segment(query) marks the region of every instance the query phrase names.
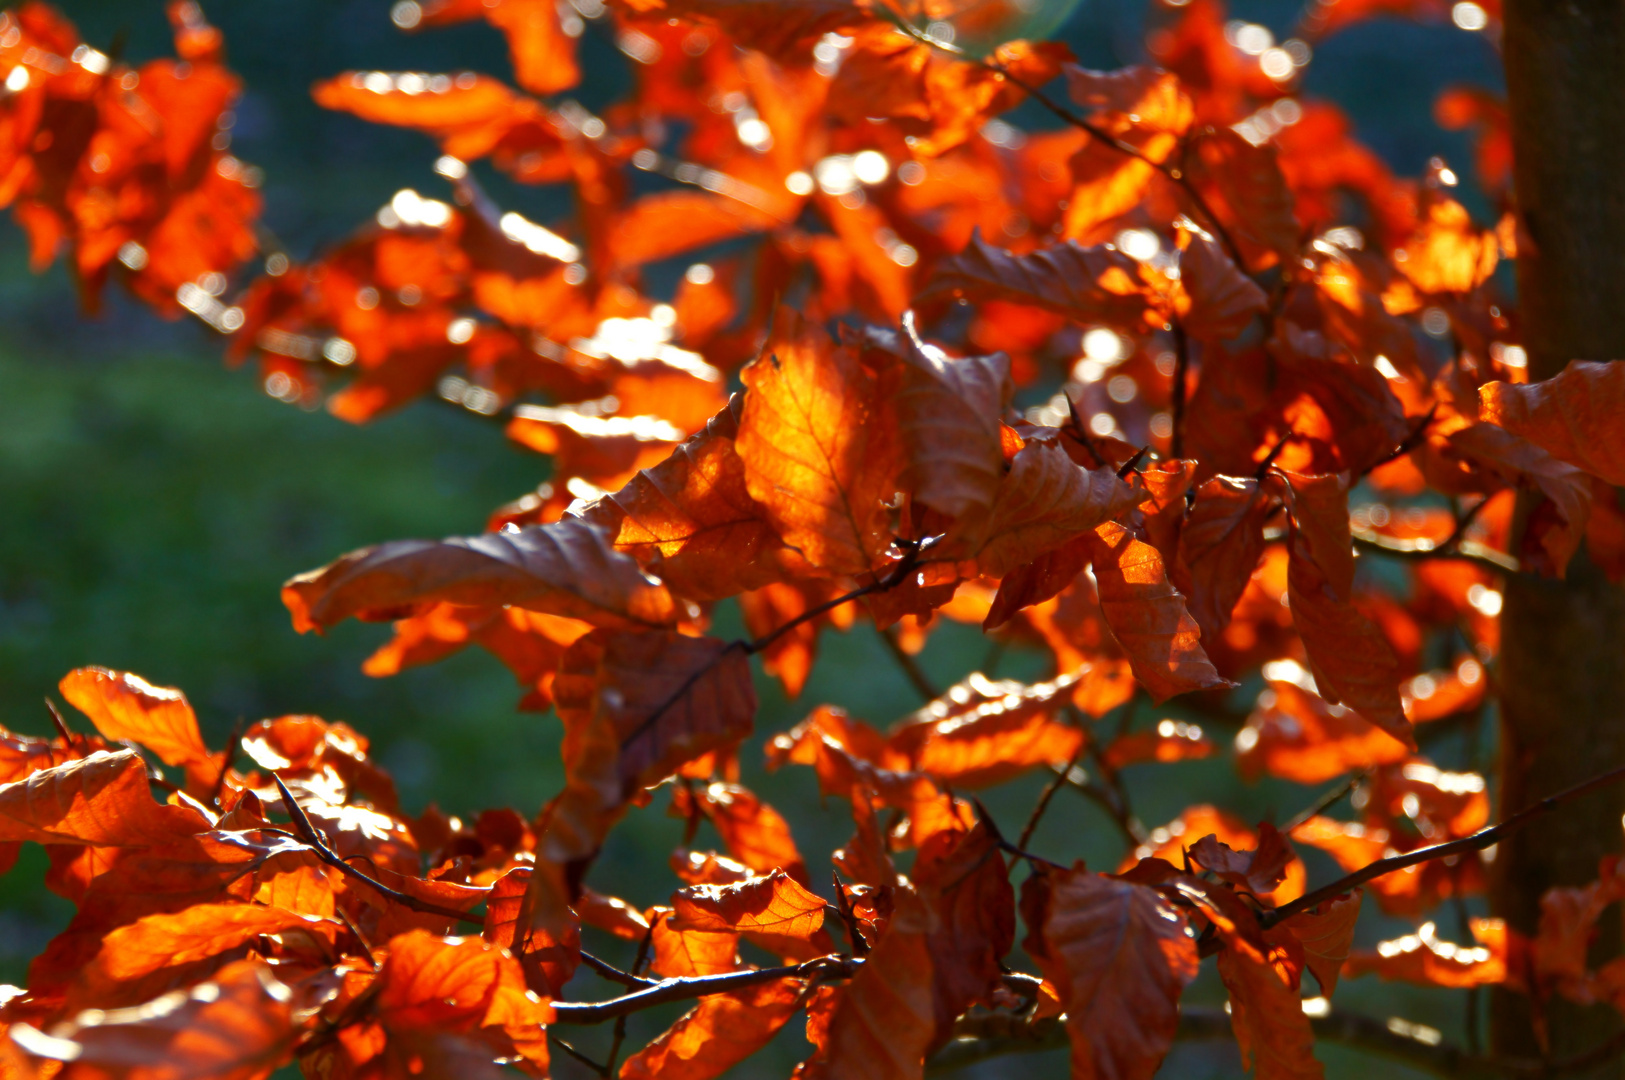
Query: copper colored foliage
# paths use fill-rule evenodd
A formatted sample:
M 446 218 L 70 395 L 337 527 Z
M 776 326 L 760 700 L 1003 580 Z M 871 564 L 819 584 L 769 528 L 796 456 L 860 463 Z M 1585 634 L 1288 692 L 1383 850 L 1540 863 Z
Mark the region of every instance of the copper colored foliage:
M 562 785 L 528 807 L 410 813 L 361 732 L 311 715 L 258 718 L 223 747 L 181 691 L 98 666 L 67 674 L 50 736 L 0 731 L 0 872 L 39 843 L 46 886 L 75 907 L 18 987 L 0 990 L 0 1078 L 261 1080 L 290 1063 L 323 1080 L 545 1076 L 558 1053 L 603 1076 L 708 1080 L 805 1029 L 801 1080 L 915 1080 L 931 1063 L 1067 1038 L 1079 1080 L 1150 1080 L 1181 1030 L 1184 990 L 1213 957 L 1243 1061 L 1263 1080 L 1321 1077 L 1305 992 L 1360 975 L 1625 1008 L 1625 963 L 1593 964 L 1589 948 L 1625 891 L 1617 860 L 1588 885 L 1552 890 L 1533 929 L 1477 919 L 1472 946 L 1441 938 L 1428 913 L 1485 888 L 1492 798 L 1476 736 L 1505 678 L 1497 656 L 1505 574 L 1560 578 L 1579 552 L 1613 578 L 1625 573 L 1623 369 L 1588 357 L 1532 383 L 1503 261 L 1535 250 L 1511 175 L 1505 106 L 1489 92 L 1457 87 L 1437 103 L 1444 125 L 1478 130 L 1478 168 L 1498 220 L 1479 222 L 1448 165 L 1399 178 L 1303 83 L 1313 41 L 1377 13 L 1442 20 L 1454 9 L 1434 0 L 1316 2 L 1278 47 L 1212 0 L 1158 5 L 1141 66 L 1090 72 L 1060 43 L 1007 40 L 1028 4 L 950 0 L 404 0 L 389 15 L 406 32 L 480 20 L 505 41 L 512 79 L 473 72 L 330 72 L 312 90 L 318 105 L 405 130 L 430 164 L 352 236 L 296 261 L 258 224 L 260 172 L 229 153 L 239 83 L 197 3 L 169 4 L 177 59 L 134 64 L 97 49 L 43 2 L 0 12 L 0 188 L 40 270 L 61 254 L 89 308 L 114 278 L 161 314 L 199 317 L 272 396 L 358 424 L 432 397 L 547 462 L 478 535 L 382 541 L 290 578 L 281 594 L 298 632 L 353 620 L 392 622 L 363 669 L 382 678 L 475 644 L 502 659 L 560 750 Z M 1248 782 L 1269 775 L 1269 822 L 1166 793 L 1209 789 L 1222 758 Z M 832 654 L 895 662 L 922 704 L 904 716 L 876 714 L 875 671 L 835 671 Z M 543 222 L 506 208 L 478 181 L 487 169 L 551 191 L 529 205 L 572 208 Z M 1364 899 L 1420 928 L 1368 951 L 1353 949 Z M 676 846 L 668 865 L 624 834 L 658 802 Z M 757 730 L 782 704 L 756 662 L 791 696 L 812 697 L 789 730 Z M 1072 863 L 1082 836 L 1122 841 L 1104 868 Z M 645 1045 L 625 1017 L 658 1006 L 677 1019 Z M 1457 4 L 1456 21 L 1499 34 L 1498 4 Z M 1030 785 L 1025 821 L 1005 814 L 1010 782 Z M 812 840 L 851 837 L 822 864 Z M 836 831 L 806 826 L 816 796 Z M 598 1044 L 568 1029 L 607 1022 Z

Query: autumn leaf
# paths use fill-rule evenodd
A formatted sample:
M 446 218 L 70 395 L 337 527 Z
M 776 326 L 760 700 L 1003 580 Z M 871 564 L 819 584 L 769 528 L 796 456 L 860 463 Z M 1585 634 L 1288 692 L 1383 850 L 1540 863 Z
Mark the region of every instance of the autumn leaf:
M 1259 493 L 1257 480 L 1215 476 L 1198 487 L 1180 532 L 1174 573 L 1188 581 L 1187 607 L 1205 639 L 1216 640 L 1226 626 L 1264 552 L 1264 522 L 1270 511 L 1270 502 Z
M 813 565 L 831 572 L 860 573 L 881 566 L 892 537 L 887 506 L 894 493 L 902 460 L 894 438 L 877 418 L 873 382 L 848 348 L 836 346 L 825 332 L 787 309 L 781 309 L 761 356 L 740 374 L 748 389 L 735 446 L 744 466 L 748 491 L 764 508 L 779 535 Z
M 935 1035 L 933 988 L 934 960 L 929 948 L 928 917 L 919 898 L 906 890 L 898 894 L 896 910 L 883 936 L 847 985 L 830 1020 L 823 1067 L 808 1076 L 861 1080 L 917 1080 L 922 1077 L 924 1056 Z
M 1189 856 L 1192 861 L 1234 885 L 1246 889 L 1261 897 L 1273 893 L 1286 877 L 1288 867 L 1295 857 L 1288 840 L 1268 822 L 1260 824 L 1258 845 L 1254 851 L 1237 852 L 1214 835 L 1203 836 L 1189 847 Z
M 1018 256 L 995 247 L 975 235 L 962 253 L 940 261 L 923 289 L 915 295 L 916 301 L 948 297 L 975 301 L 1005 300 L 1038 306 L 1083 323 L 1102 322 L 1128 329 L 1142 324 L 1149 302 L 1139 266 L 1132 258 L 1112 247 L 1085 247 L 1069 242 Z
M 429 0 L 421 9 L 417 22 L 407 29 L 426 28 L 474 18 L 483 18 L 507 36 L 512 64 L 518 84 L 534 94 L 547 95 L 568 89 L 579 82 L 580 73 L 575 54 L 575 37 L 564 30 L 558 7 L 547 0 L 500 0 L 493 4 L 463 0 Z
M 1416 231 L 1394 254 L 1395 268 L 1425 293 L 1468 292 L 1483 282 L 1494 272 L 1499 256 L 1499 244 L 1493 231 L 1474 228 L 1467 210 L 1458 202 L 1445 196 L 1429 192 L 1421 200 L 1421 220 Z
M 976 673 L 898 723 L 888 737 L 887 745 L 912 767 L 956 788 L 972 789 L 1000 783 L 1039 765 L 1059 765 L 1071 759 L 1086 738 L 1080 729 L 1057 722 L 1054 715 L 1070 698 L 1074 676 L 1032 685 L 1006 680 L 993 681 Z
M 1004 625 L 1023 609 L 1049 600 L 1064 591 L 1089 566 L 1089 545 L 1086 537 L 1080 535 L 1004 573 L 982 625 L 985 632 Z
M 1573 360 L 1554 378 L 1526 384 L 1489 382 L 1478 388 L 1482 407 L 1481 418 L 1535 444 L 1553 456 L 1619 487 L 1625 484 L 1625 446 L 1617 430 L 1617 419 L 1625 399 L 1625 370 L 1613 363 Z
M 718 832 L 731 855 L 749 869 L 763 874 L 783 868 L 793 879 L 807 884 L 807 872 L 787 822 L 780 813 L 741 785 L 723 782 L 714 782 L 703 787 L 673 789 L 673 812 L 681 816 L 697 813 L 704 815 Z
M 1297 939 L 1304 951 L 1306 965 L 1315 977 L 1324 995 L 1329 997 L 1335 990 L 1339 975 L 1350 954 L 1356 925 L 1361 905 L 1362 893 L 1357 889 L 1290 916 L 1281 924 Z
M 904 333 L 900 337 L 903 383 L 895 399 L 899 428 L 908 459 L 902 479 L 916 501 L 959 521 L 962 528 L 979 531 L 1001 485 L 1004 470 L 1000 441 L 1000 420 L 1013 394 L 1008 358 L 1001 354 L 955 359 L 916 338 L 911 316 L 905 316 Z
M 664 978 L 705 976 L 730 972 L 739 969 L 738 945 L 739 935 L 731 931 L 680 930 L 672 927 L 669 921 L 671 909 L 662 907 L 653 910 L 651 943 L 652 949 L 651 971 Z
M 1003 959 L 1015 941 L 1015 898 L 998 838 L 982 823 L 968 833 L 945 829 L 923 843 L 911 873 L 922 901 L 935 918 L 927 943 L 936 967 L 932 988 L 936 1026 L 933 1046 L 949 1039 L 954 1021 L 975 1003 L 987 1000 L 1001 983 Z
M 632 559 L 614 550 L 604 532 L 577 520 L 566 519 L 549 525 L 442 541 L 395 541 L 355 551 L 318 570 L 299 575 L 283 585 L 283 598 L 299 631 L 323 629 L 352 616 L 369 620 L 396 618 L 438 602 L 485 606 L 509 604 L 614 628 L 667 626 L 677 617 L 672 598 L 664 586 L 646 576 Z
M 23 780 L 0 786 L 0 841 L 31 841 L 44 844 L 93 845 L 107 847 L 135 847 L 164 844 L 204 831 L 210 825 L 198 811 L 182 806 L 169 806 L 156 803 L 149 792 L 146 766 L 135 751 L 125 750 L 114 753 L 98 751 L 82 759 L 34 772 Z
M 786 979 L 700 999 L 699 1004 L 677 1020 L 672 1027 L 627 1060 L 619 1074 L 625 1080 L 712 1080 L 762 1048 L 792 1017 L 801 1001 L 804 982 L 796 979 Z
M 1214 240 L 1202 235 L 1192 235 L 1181 256 L 1179 284 L 1187 305 L 1177 312 L 1182 330 L 1197 339 L 1225 340 L 1236 336 L 1267 308 L 1268 298 L 1262 289 L 1237 266 Z
M 1074 1076 L 1151 1078 L 1166 1056 L 1178 1025 L 1180 995 L 1196 974 L 1198 962 L 1194 941 L 1186 934 L 1184 918 L 1153 889 L 1087 872 L 1080 867 L 1051 874 L 1042 916 L 1043 955 L 1036 956 L 1059 993 L 1066 1012 Z
M 268 1075 L 292 1056 L 295 1037 L 290 989 L 275 979 L 263 962 L 250 959 L 227 965 L 210 980 L 147 1005 L 113 1010 L 91 1010 L 45 1034 L 22 1024 L 11 1029 L 11 1038 L 35 1056 L 71 1063 L 63 1076 L 119 1076 L 129 1080 L 255 1080 Z
M 1302 784 L 1320 784 L 1357 769 L 1400 762 L 1410 756 L 1406 744 L 1345 706 L 1329 704 L 1309 687 L 1311 680 L 1301 666 L 1302 683 L 1280 678 L 1270 680 L 1238 737 L 1238 767 L 1245 778 L 1265 773 Z
M 1302 1007 L 1299 988 L 1300 968 L 1290 958 L 1288 948 L 1277 939 L 1282 934 L 1295 943 L 1296 939 L 1283 929 L 1273 931 L 1277 938 L 1258 937 L 1255 925 L 1252 934 L 1233 932 L 1225 935 L 1225 947 L 1220 951 L 1217 963 L 1219 973 L 1230 996 L 1232 1026 L 1241 1047 L 1243 1066 L 1252 1068 L 1258 1080 L 1317 1080 L 1324 1075 L 1324 1068 L 1313 1056 L 1314 1036 Z
M 745 466 L 734 446 L 745 398 L 738 395 L 699 432 L 674 450 L 665 461 L 638 474 L 619 491 L 601 498 L 580 512 L 584 520 L 606 529 L 616 550 L 626 552 L 652 568 L 678 593 L 700 600 L 716 599 L 777 581 L 800 559 L 777 538 L 764 507 L 748 491 Z
M 1373 973 L 1385 979 L 1455 989 L 1500 984 L 1508 978 L 1508 929 L 1500 919 L 1474 918 L 1469 925 L 1477 944 L 1470 946 L 1460 946 L 1438 937 L 1434 923 L 1425 923 L 1416 933 L 1379 943 L 1375 950 L 1352 951 L 1344 968 L 1350 978 Z
M 1031 441 L 1016 454 L 994 500 L 989 528 L 976 558 L 984 573 L 999 576 L 1129 510 L 1146 497 L 1125 484 L 1110 468 L 1088 469 L 1077 466 L 1058 443 Z
M 58 685 L 66 699 L 91 719 L 103 736 L 113 741 L 132 740 L 150 749 L 167 765 L 182 766 L 206 762 L 211 758 L 203 742 L 194 713 L 184 695 L 177 689 L 156 687 L 133 674 L 91 666 L 70 672 Z
M 539 103 L 518 94 L 497 80 L 468 72 L 454 76 L 361 71 L 342 74 L 314 85 L 311 96 L 321 107 L 350 113 L 371 122 L 412 128 L 427 133 L 439 142 L 444 154 L 470 161 L 488 155 L 521 123 L 547 131 L 555 145 L 559 140 Z
M 781 871 L 731 885 L 694 885 L 673 895 L 673 913 L 667 924 L 675 931 L 732 932 L 778 956 L 802 960 L 833 952 L 833 944 L 822 928 L 826 902 Z
M 1299 226 L 1294 213 L 1294 200 L 1278 165 L 1276 148 L 1268 143 L 1255 146 L 1230 127 L 1207 128 L 1195 142 L 1188 169 L 1191 178 L 1222 208 L 1219 212 L 1225 227 L 1235 236 L 1252 271 L 1291 259 L 1299 246 Z
M 1108 522 L 1090 533 L 1089 545 L 1102 611 L 1114 636 L 1127 654 L 1137 679 L 1158 703 L 1180 693 L 1226 687 L 1233 684 L 1219 675 L 1200 645 L 1200 628 L 1186 610 L 1184 599 L 1168 581 L 1160 553 L 1119 525 Z
M 79 973 L 76 985 L 69 989 L 67 1000 L 72 1007 L 109 1006 L 138 1003 L 156 994 L 143 992 L 153 975 L 219 956 L 263 936 L 297 929 L 331 938 L 340 925 L 277 907 L 241 903 L 233 904 L 196 904 L 180 912 L 149 915 L 108 933 L 96 958 Z M 169 987 L 160 984 L 150 988 L 159 992 Z M 134 1002 L 128 1000 L 132 986 L 136 991 Z

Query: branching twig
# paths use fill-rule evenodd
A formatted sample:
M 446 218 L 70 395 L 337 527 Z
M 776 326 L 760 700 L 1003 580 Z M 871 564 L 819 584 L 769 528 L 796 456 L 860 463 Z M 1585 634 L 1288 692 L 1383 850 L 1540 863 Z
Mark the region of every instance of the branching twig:
M 864 961 L 831 955 L 813 959 L 801 964 L 713 975 L 667 979 L 641 990 L 603 1002 L 591 1003 L 554 1002 L 552 1006 L 557 1024 L 595 1024 L 668 1002 L 687 1000 L 757 985 L 786 978 L 806 978 L 819 973 L 851 976 Z
M 1016 843 L 1017 848 L 1026 848 L 1055 794 L 1067 781 L 1069 775 L 1085 752 L 1085 744 L 1080 744 L 1079 748 L 1065 766 L 1058 770 L 1042 791 Z M 1086 742 L 1090 737 L 1085 733 L 1084 737 Z
M 1361 783 L 1371 775 L 1372 770 L 1368 769 L 1350 777 L 1325 793 L 1281 827 L 1280 832 L 1284 835 L 1289 835 L 1308 821 L 1322 813 L 1348 795 Z
M 880 637 L 898 666 L 915 690 L 929 703 L 942 695 L 919 665 L 915 657 L 904 648 L 894 626 L 880 632 Z
M 607 980 L 635 989 L 643 989 L 657 984 L 657 980 L 650 980 L 621 970 L 585 950 L 580 950 L 579 955 L 582 963 Z
M 1458 540 L 1454 545 L 1438 544 L 1426 539 L 1405 540 L 1386 536 L 1369 530 L 1352 529 L 1353 544 L 1357 549 L 1375 554 L 1410 560 L 1450 559 L 1473 563 L 1495 573 L 1519 573 L 1520 565 L 1517 559 L 1486 545 L 1468 540 Z
M 1625 779 L 1625 766 L 1606 772 L 1531 805 L 1496 824 L 1459 839 L 1379 860 L 1261 916 L 1261 925 L 1266 929 L 1368 881 L 1411 866 L 1451 856 L 1484 849 L 1497 843 L 1501 838 L 1537 817 L 1550 813 L 1568 801 Z
M 385 885 L 349 864 L 326 843 L 279 776 L 273 773 L 272 778 L 280 792 L 282 801 L 291 819 L 294 831 L 292 837 L 307 845 L 320 860 L 355 880 L 366 884 L 384 896 L 413 910 L 477 925 L 484 925 L 483 919 L 415 897 Z M 271 829 L 265 831 L 283 835 L 290 835 L 281 830 Z

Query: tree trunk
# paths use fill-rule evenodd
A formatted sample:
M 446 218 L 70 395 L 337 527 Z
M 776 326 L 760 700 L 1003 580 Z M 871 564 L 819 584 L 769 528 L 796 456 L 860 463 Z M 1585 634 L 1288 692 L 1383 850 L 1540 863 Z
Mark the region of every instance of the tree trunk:
M 1625 359 L 1625 0 L 1509 0 L 1505 9 L 1505 59 L 1515 157 L 1515 190 L 1522 224 L 1517 276 L 1523 335 L 1533 380 L 1554 376 L 1572 359 Z M 1625 590 L 1609 585 L 1581 553 L 1563 582 L 1516 576 L 1507 581 L 1502 620 L 1502 813 L 1508 813 L 1604 770 L 1625 764 Z M 1492 909 L 1518 931 L 1535 932 L 1541 895 L 1553 885 L 1578 885 L 1594 880 L 1600 856 L 1621 851 L 1625 788 L 1613 787 L 1540 819 L 1501 844 L 1493 866 Z M 1583 1009 L 1558 1003 L 1549 1010 L 1551 1055 L 1559 1059 L 1588 1049 L 1615 1031 L 1621 1021 L 1609 1008 Z M 1498 993 L 1493 1000 L 1494 1038 L 1501 1053 L 1539 1056 L 1527 999 Z M 1595 956 L 1618 954 L 1621 923 L 1610 919 L 1603 927 Z

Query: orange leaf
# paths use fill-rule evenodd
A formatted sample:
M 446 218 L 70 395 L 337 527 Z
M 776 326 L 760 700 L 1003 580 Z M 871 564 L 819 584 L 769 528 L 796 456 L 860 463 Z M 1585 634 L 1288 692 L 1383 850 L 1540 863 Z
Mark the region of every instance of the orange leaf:
M 196 904 L 178 912 L 149 915 L 108 933 L 95 960 L 80 972 L 66 999 L 70 1007 L 107 1006 L 140 1002 L 169 987 L 163 979 L 155 986 L 148 977 L 221 955 L 265 935 L 300 929 L 324 935 L 330 944 L 339 924 L 275 907 L 237 903 Z M 135 991 L 134 1002 L 129 1000 L 131 990 Z
M 664 586 L 646 577 L 632 559 L 613 550 L 605 533 L 574 518 L 546 525 L 442 541 L 395 541 L 357 550 L 320 569 L 296 576 L 284 585 L 282 594 L 297 630 L 324 629 L 352 616 L 366 620 L 397 618 L 439 602 L 486 606 L 509 604 L 616 628 L 661 626 L 676 621 L 673 600 Z
M 1194 941 L 1185 932 L 1185 919 L 1155 891 L 1147 887 L 1089 873 L 1080 867 L 1052 873 L 1042 914 L 1043 955 L 1037 957 L 1065 1006 L 1074 1075 L 1150 1079 L 1168 1052 L 1178 1025 L 1180 995 L 1196 974 L 1198 963 Z
M 747 489 L 762 504 L 779 535 L 815 566 L 837 573 L 861 573 L 882 565 L 892 537 L 886 505 L 894 494 L 901 463 L 895 436 L 876 415 L 874 383 L 849 349 L 835 346 L 827 334 L 789 309 L 781 309 L 761 356 L 740 374 L 748 389 L 735 446 L 745 468 Z
M 296 1032 L 291 1015 L 292 993 L 257 960 L 241 960 L 222 969 L 211 981 L 196 985 L 183 995 L 166 995 L 157 1002 L 133 1008 L 89 1011 L 46 1036 L 25 1025 L 13 1026 L 11 1036 L 21 1046 L 36 1056 L 72 1063 L 63 1075 L 74 1077 L 120 1077 L 124 1080 L 177 1080 L 208 1077 L 212 1080 L 259 1080 L 291 1059 Z
M 419 20 L 410 29 L 444 25 L 469 19 L 482 17 L 506 35 L 516 79 L 526 90 L 541 95 L 549 95 L 575 86 L 581 77 L 575 54 L 575 37 L 568 35 L 561 25 L 559 8 L 549 0 L 495 0 L 494 4 L 480 0 L 429 0 L 421 9 Z
M 1230 127 L 1207 128 L 1194 143 L 1195 153 L 1189 156 L 1188 174 L 1205 191 L 1248 262 L 1248 269 L 1258 270 L 1292 258 L 1299 246 L 1299 227 L 1294 212 L 1294 201 L 1277 162 L 1277 149 L 1270 144 L 1255 146 Z
M 1236 336 L 1268 308 L 1268 297 L 1261 288 L 1236 265 L 1216 242 L 1204 236 L 1193 234 L 1180 259 L 1179 288 L 1185 295 L 1189 307 L 1179 312 L 1179 323 L 1187 334 L 1198 339 L 1225 340 Z
M 734 971 L 740 967 L 737 949 L 739 935 L 730 931 L 679 930 L 672 927 L 668 920 L 670 908 L 655 908 L 651 920 L 653 926 L 651 971 L 663 978 L 704 976 Z
M 1359 950 L 1350 953 L 1345 970 L 1349 978 L 1373 972 L 1385 979 L 1456 989 L 1499 984 L 1506 981 L 1508 974 L 1508 931 L 1502 920 L 1475 918 L 1469 924 L 1478 945 L 1459 946 L 1437 937 L 1433 922 L 1426 923 L 1416 933 L 1380 943 L 1375 950 Z
M 932 989 L 935 1006 L 936 1034 L 932 1044 L 939 1045 L 950 1036 L 954 1021 L 974 1003 L 986 1001 L 1001 984 L 1002 964 L 1015 939 L 1015 900 L 997 838 L 981 823 L 968 833 L 951 830 L 940 831 L 923 843 L 911 873 L 925 905 L 935 918 L 927 943 L 936 968 Z
M 745 467 L 734 447 L 745 398 L 738 394 L 701 431 L 676 448 L 664 462 L 640 473 L 617 492 L 599 499 L 581 512 L 584 519 L 607 530 L 615 547 L 652 566 L 680 594 L 700 600 L 718 599 L 782 579 L 785 565 L 798 561 L 773 531 L 764 508 L 748 492 Z
M 687 816 L 687 799 L 692 798 L 696 809 L 713 824 L 732 856 L 749 869 L 761 873 L 768 873 L 781 868 L 798 881 L 807 882 L 806 869 L 786 821 L 775 809 L 738 784 L 714 782 L 702 788 L 673 790 L 674 813 Z
M 697 1006 L 677 1020 L 672 1027 L 627 1060 L 618 1075 L 625 1080 L 712 1080 L 760 1049 L 794 1016 L 805 984 L 802 980 L 787 979 L 702 998 Z
M 98 751 L 87 757 L 35 772 L 21 781 L 0 786 L 0 841 L 31 841 L 44 844 L 91 845 L 113 847 L 136 847 L 173 842 L 211 827 L 200 812 L 186 807 L 157 804 L 149 793 L 146 766 L 134 750 Z
M 675 893 L 672 901 L 674 912 L 667 924 L 674 931 L 733 932 L 776 955 L 804 960 L 834 951 L 828 934 L 822 930 L 826 902 L 780 871 L 731 885 L 694 885 Z
M 1483 419 L 1529 441 L 1554 456 L 1616 486 L 1625 486 L 1625 439 L 1618 429 L 1618 418 L 1625 407 L 1625 368 L 1610 362 L 1574 360 L 1554 378 L 1522 385 L 1490 381 L 1479 388 Z
M 1419 289 L 1426 293 L 1469 292 L 1489 278 L 1494 271 L 1499 257 L 1499 244 L 1494 231 L 1475 229 L 1467 211 L 1460 203 L 1445 196 L 1429 193 L 1422 200 L 1422 219 L 1416 231 L 1393 255 L 1395 267 Z
M 179 690 L 153 686 L 134 674 L 87 666 L 71 672 L 58 684 L 65 698 L 89 717 L 106 739 L 117 741 L 128 740 L 138 742 L 154 752 L 167 765 L 178 766 L 207 762 L 210 756 L 199 731 L 195 715 L 185 697 Z
M 1217 967 L 1230 996 L 1232 1026 L 1241 1049 L 1243 1066 L 1253 1069 L 1257 1080 L 1321 1080 L 1325 1068 L 1313 1056 L 1314 1036 L 1301 1004 L 1299 967 L 1289 958 L 1289 949 L 1277 940 L 1253 938 L 1258 928 L 1253 924 L 1251 934 L 1223 931 L 1225 946 L 1219 953 Z M 1270 933 L 1296 944 L 1296 939 L 1279 927 Z
M 1203 836 L 1188 848 L 1190 860 L 1236 886 L 1246 888 L 1256 895 L 1264 896 L 1274 892 L 1286 877 L 1289 864 L 1296 859 L 1287 839 L 1267 821 L 1259 826 L 1259 837 L 1256 850 L 1237 851 L 1218 839 L 1216 835 Z
M 1308 674 L 1298 667 L 1305 685 L 1273 677 L 1259 696 L 1258 705 L 1237 737 L 1238 767 L 1244 777 L 1255 778 L 1261 772 L 1303 784 L 1319 784 L 1353 770 L 1403 761 L 1410 755 L 1405 744 L 1344 706 L 1329 704 L 1309 688 Z
M 1102 613 L 1133 668 L 1135 676 L 1158 703 L 1178 694 L 1233 685 L 1218 674 L 1202 648 L 1200 629 L 1186 609 L 1184 599 L 1168 581 L 1161 556 L 1154 547 L 1137 539 L 1119 524 L 1101 524 L 1088 537 Z
M 1317 687 L 1327 702 L 1347 704 L 1367 720 L 1414 749 L 1411 723 L 1405 718 L 1398 691 L 1399 663 L 1383 633 L 1334 589 L 1297 540 L 1295 532 L 1288 574 L 1288 591 L 1294 625 L 1302 639 Z
M 978 565 L 987 574 L 999 576 L 1129 510 L 1145 498 L 1107 468 L 1085 469 L 1073 463 L 1063 447 L 1055 442 L 1029 441 L 1015 456 L 994 500 L 988 532 L 977 554 Z
M 949 297 L 979 301 L 1004 300 L 1037 306 L 1085 323 L 1098 322 L 1129 328 L 1141 325 L 1150 304 L 1138 262 L 1112 247 L 1085 247 L 1069 242 L 1018 256 L 983 242 L 978 234 L 962 253 L 939 261 L 930 280 L 915 297 L 916 301 Z
M 1361 892 L 1357 889 L 1292 916 L 1280 924 L 1296 938 L 1304 950 L 1306 965 L 1314 975 L 1324 995 L 1329 997 L 1335 989 L 1340 971 L 1349 957 L 1362 897 Z
M 824 1068 L 805 1075 L 833 1080 L 916 1080 L 923 1076 L 923 1059 L 935 1033 L 933 990 L 935 961 L 928 945 L 928 917 L 919 898 L 905 889 L 897 897 L 897 909 L 883 936 L 845 989 L 830 1020 Z
M 914 336 L 912 315 L 905 315 L 905 333 L 898 338 L 902 351 L 903 386 L 896 396 L 898 423 L 907 456 L 903 479 L 916 501 L 959 521 L 962 528 L 979 528 L 994 501 L 1004 475 L 1000 422 L 1013 394 L 1009 360 L 1002 354 L 954 359 Z
M 746 654 L 718 640 L 663 632 L 638 633 L 598 630 L 578 640 L 565 655 L 553 687 L 557 708 L 565 727 L 563 754 L 568 782 L 563 801 L 556 805 L 549 830 L 553 857 L 573 860 L 594 851 L 622 805 L 638 788 L 659 782 L 686 762 L 713 749 L 734 743 L 750 732 L 757 704 Z
M 1039 765 L 1057 765 L 1070 760 L 1084 739 L 1082 730 L 1056 722 L 1053 715 L 1068 701 L 1076 678 L 1069 677 L 1029 686 L 1009 680 L 992 681 L 975 672 L 939 698 L 898 723 L 888 739 L 888 747 L 904 757 L 911 767 L 956 788 L 978 788 L 1000 783 Z

